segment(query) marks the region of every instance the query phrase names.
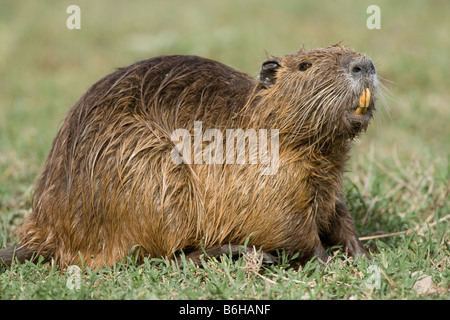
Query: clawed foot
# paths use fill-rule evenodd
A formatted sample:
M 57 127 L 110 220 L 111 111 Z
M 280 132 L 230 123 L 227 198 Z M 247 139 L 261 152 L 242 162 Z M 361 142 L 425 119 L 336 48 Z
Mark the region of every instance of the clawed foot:
M 219 245 L 203 250 L 199 250 L 189 253 L 184 256 L 186 261 L 191 260 L 195 265 L 200 266 L 202 265 L 202 257 L 217 257 L 223 255 L 227 255 L 231 254 L 231 256 L 236 257 L 244 253 L 250 253 L 256 249 L 240 245 Z M 368 254 L 357 237 L 351 240 L 347 241 L 345 248 L 346 252 L 353 257 L 364 256 L 368 259 L 370 259 Z M 308 256 L 299 259 L 300 264 L 304 264 L 312 258 L 315 257 L 323 263 L 328 263 L 331 259 L 327 252 L 325 250 L 321 244 Z M 264 252 L 258 252 L 261 256 L 262 262 L 269 263 L 276 263 L 278 259 L 274 255 Z M 177 256 L 176 260 L 179 265 L 182 261 L 182 256 Z
M 231 254 L 234 257 L 236 257 L 240 254 L 249 252 L 254 249 L 252 249 L 239 245 L 220 245 L 204 250 L 200 250 L 189 253 L 185 255 L 186 261 L 191 260 L 195 264 L 199 266 L 201 265 L 201 257 L 217 257 L 223 255 Z M 261 252 L 262 261 L 268 263 L 276 263 L 277 258 L 269 253 Z M 179 264 L 183 258 L 180 255 L 176 259 Z
M 353 257 L 356 258 L 363 256 L 370 260 L 370 256 L 363 246 L 359 239 L 356 236 L 355 238 L 346 242 L 345 249 L 348 254 Z

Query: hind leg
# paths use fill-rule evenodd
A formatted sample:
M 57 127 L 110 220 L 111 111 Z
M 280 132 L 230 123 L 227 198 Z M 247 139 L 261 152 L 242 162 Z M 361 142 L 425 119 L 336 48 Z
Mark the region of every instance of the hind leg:
M 217 257 L 223 255 L 231 253 L 232 256 L 237 256 L 241 253 L 246 252 L 249 250 L 248 248 L 240 245 L 235 245 L 228 244 L 224 245 L 218 245 L 204 250 L 200 250 L 189 253 L 185 255 L 186 260 L 191 260 L 197 265 L 201 265 L 201 256 Z M 272 255 L 267 253 L 262 252 L 262 258 L 264 262 L 272 263 L 276 262 L 276 258 Z M 181 262 L 181 257 L 178 257 L 176 261 Z

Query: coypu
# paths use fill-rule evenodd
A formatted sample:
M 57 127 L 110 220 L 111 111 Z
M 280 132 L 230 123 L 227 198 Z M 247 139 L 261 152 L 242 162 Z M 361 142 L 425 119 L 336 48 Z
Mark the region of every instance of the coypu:
M 201 253 L 218 254 L 237 249 L 248 240 L 248 244 L 269 253 L 282 250 L 289 254 L 299 253 L 299 261 L 304 262 L 315 256 L 324 261 L 329 258 L 324 246 L 341 245 L 352 256 L 367 254 L 358 237 L 344 197 L 343 176 L 352 140 L 367 127 L 373 115 L 378 81 L 371 59 L 337 43 L 330 47 L 304 50 L 278 58 L 270 56 L 262 65 L 259 76 L 255 79 L 218 62 L 195 56 L 161 56 L 139 62 L 111 73 L 90 87 L 69 112 L 53 143 L 43 171 L 36 184 L 30 213 L 19 228 L 19 244 L 0 251 L 0 260 L 9 265 L 14 256 L 21 262 L 36 254 L 63 266 L 80 263 L 80 258 L 91 267 L 110 265 L 133 252 L 141 259 L 146 256 L 172 258 L 181 252 L 196 261 Z M 264 163 L 244 164 L 189 162 L 180 155 L 181 163 L 172 160 L 175 144 L 172 133 L 181 128 L 192 133 L 195 122 L 201 122 L 203 132 L 207 129 L 277 129 L 277 169 L 275 174 L 260 174 Z

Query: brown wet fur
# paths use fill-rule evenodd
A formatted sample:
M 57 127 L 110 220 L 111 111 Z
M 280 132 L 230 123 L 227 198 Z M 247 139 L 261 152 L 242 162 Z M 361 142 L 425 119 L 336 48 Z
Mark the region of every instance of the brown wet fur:
M 366 129 L 373 114 L 377 83 L 374 69 L 362 74 L 352 67 L 356 61 L 371 61 L 366 57 L 339 45 L 271 58 L 263 65 L 260 76 L 256 79 L 217 62 L 196 56 L 163 56 L 142 61 L 114 72 L 94 84 L 71 109 L 53 143 L 42 174 L 36 181 L 31 211 L 19 229 L 19 251 L 14 255 L 21 261 L 39 255 L 62 266 L 80 263 L 80 256 L 89 267 L 110 265 L 137 250 L 139 257 L 170 257 L 182 251 L 197 261 L 202 248 L 214 254 L 222 254 L 231 248 L 235 251 L 249 239 L 248 244 L 269 253 L 284 249 L 289 254 L 298 253 L 303 262 L 315 256 L 327 261 L 326 245 L 341 245 L 353 256 L 366 253 L 357 236 L 343 193 L 343 176 L 352 139 Z M 202 121 L 203 132 L 209 128 L 226 129 L 279 129 L 279 169 L 275 175 L 260 175 L 261 164 L 173 164 L 170 154 L 175 144 L 171 139 L 171 132 L 180 128 L 192 130 L 194 121 Z M 373 95 L 366 115 L 355 115 L 360 94 L 368 86 Z M 13 248 L 0 250 L 0 258 L 7 264 L 11 263 Z

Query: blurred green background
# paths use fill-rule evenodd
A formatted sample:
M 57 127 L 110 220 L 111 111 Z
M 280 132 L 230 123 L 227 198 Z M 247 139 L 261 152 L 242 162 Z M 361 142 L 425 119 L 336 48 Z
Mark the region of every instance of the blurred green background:
M 1 0 L 0 10 L 0 207 L 28 207 L 15 202 L 25 199 L 37 174 L 41 171 L 52 141 L 69 109 L 91 84 L 118 67 L 125 66 L 142 59 L 164 54 L 193 54 L 215 59 L 257 77 L 261 62 L 266 59 L 265 50 L 275 56 L 296 52 L 303 44 L 307 48 L 321 47 L 340 42 L 370 56 L 374 62 L 381 80 L 386 89 L 379 103 L 375 121 L 366 134 L 359 139 L 353 152 L 354 160 L 364 162 L 370 152 L 373 158 L 384 160 L 398 157 L 401 161 L 415 160 L 441 162 L 440 167 L 447 168 L 450 142 L 450 78 L 449 63 L 450 41 L 450 1 L 269 1 L 265 0 L 189 1 L 184 0 L 154 1 L 83 0 L 79 1 L 31 1 Z M 70 4 L 77 4 L 81 10 L 81 30 L 69 30 L 65 24 L 70 15 L 65 11 Z M 370 4 L 377 4 L 381 10 L 381 30 L 369 30 L 365 22 L 371 15 L 365 12 Z

